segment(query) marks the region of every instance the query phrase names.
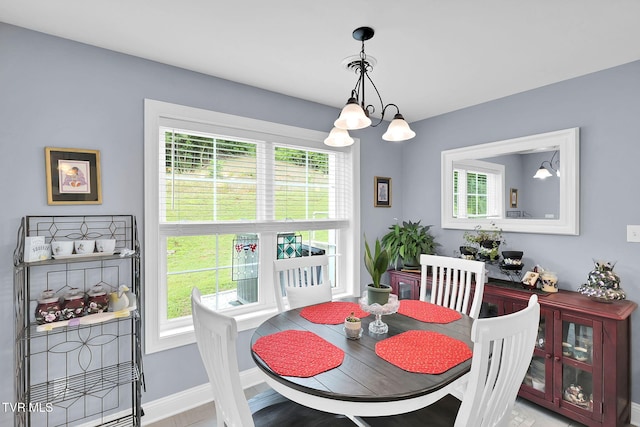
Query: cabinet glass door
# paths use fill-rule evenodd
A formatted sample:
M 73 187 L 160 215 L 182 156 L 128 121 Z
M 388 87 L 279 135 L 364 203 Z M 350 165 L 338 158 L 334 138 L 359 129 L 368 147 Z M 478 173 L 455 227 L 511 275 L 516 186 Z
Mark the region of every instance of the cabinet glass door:
M 594 358 L 597 363 L 599 356 L 601 330 L 598 323 L 572 316 L 562 315 L 562 323 L 560 349 L 562 362 L 560 366 L 562 370 L 561 406 L 576 412 L 587 411 L 592 415 L 594 410 L 594 402 L 601 402 L 601 378 L 594 373 Z
M 533 355 L 531 363 L 522 384 L 531 388 L 527 391 L 550 401 L 552 394 L 552 359 L 551 357 L 553 337 L 553 327 L 551 324 L 553 320 L 552 314 L 546 310 L 541 310 L 540 315 L 540 321 Z M 518 307 L 516 309 L 521 309 L 526 306 Z

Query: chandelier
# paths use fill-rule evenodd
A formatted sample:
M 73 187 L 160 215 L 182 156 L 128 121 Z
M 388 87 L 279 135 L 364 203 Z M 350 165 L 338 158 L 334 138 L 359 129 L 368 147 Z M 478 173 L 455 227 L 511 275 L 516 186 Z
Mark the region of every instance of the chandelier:
M 345 107 L 342 110 L 329 135 L 324 141 L 326 145 L 342 147 L 352 145 L 354 141 L 347 131 L 365 128 L 369 126 L 375 127 L 382 123 L 388 107 L 393 107 L 397 111 L 382 138 L 387 141 L 398 142 L 413 138 L 415 135 L 401 114 L 397 105 L 391 103 L 385 105 L 379 92 L 369 74 L 373 69 L 376 61 L 371 58 L 366 58 L 364 42 L 374 37 L 374 30 L 369 27 L 359 27 L 352 32 L 353 38 L 362 42 L 360 55 L 354 59 L 347 59 L 346 67 L 357 74 L 358 78 Z M 381 110 L 381 116 L 378 122 L 373 125 L 370 115 L 375 112 L 375 107 L 365 102 L 365 85 L 368 81 L 377 95 Z

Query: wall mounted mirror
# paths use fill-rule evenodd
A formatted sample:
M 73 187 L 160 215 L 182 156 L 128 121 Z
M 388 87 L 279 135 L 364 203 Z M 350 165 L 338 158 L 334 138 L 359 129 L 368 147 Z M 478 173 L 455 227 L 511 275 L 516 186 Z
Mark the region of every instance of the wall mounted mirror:
M 472 229 L 478 226 L 488 226 L 492 223 L 506 231 L 535 233 L 579 235 L 579 127 L 563 130 L 443 151 L 441 155 L 442 176 L 441 189 L 441 227 L 452 229 Z

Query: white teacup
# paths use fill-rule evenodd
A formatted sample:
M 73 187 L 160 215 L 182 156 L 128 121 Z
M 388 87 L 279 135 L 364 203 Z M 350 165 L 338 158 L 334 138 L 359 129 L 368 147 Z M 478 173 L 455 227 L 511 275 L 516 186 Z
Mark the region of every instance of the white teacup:
M 74 245 L 74 241 L 52 241 L 51 244 L 52 256 L 64 256 L 71 255 L 73 251 Z
M 95 246 L 95 240 L 76 240 L 78 241 L 74 241 L 74 245 L 76 254 L 89 254 L 94 252 Z
M 109 253 L 109 254 L 114 252 L 116 243 L 116 239 L 98 239 L 100 240 L 96 240 L 96 251 L 99 253 Z

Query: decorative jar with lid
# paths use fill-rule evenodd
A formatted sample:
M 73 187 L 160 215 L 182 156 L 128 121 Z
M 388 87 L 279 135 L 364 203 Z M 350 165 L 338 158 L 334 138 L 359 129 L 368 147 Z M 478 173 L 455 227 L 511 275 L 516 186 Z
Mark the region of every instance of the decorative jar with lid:
M 62 310 L 62 316 L 63 320 L 66 320 L 74 318 L 83 316 L 85 306 L 84 293 L 77 288 L 70 288 L 68 292 L 65 295 Z
M 36 308 L 35 315 L 36 322 L 39 324 L 43 324 L 58 321 L 61 314 L 60 309 L 60 303 L 59 298 L 55 296 L 55 292 L 52 290 L 46 290 L 41 293 L 41 297 L 37 300 L 38 304 Z
M 541 288 L 544 292 L 548 292 L 553 293 L 558 292 L 558 283 L 557 285 L 558 279 L 556 273 L 549 271 L 545 271 L 540 274 L 540 278 L 542 282 L 542 286 Z
M 98 284 L 90 289 L 87 294 L 87 303 L 86 310 L 87 314 L 101 313 L 108 311 L 109 299 L 109 295 L 104 290 L 102 285 Z

